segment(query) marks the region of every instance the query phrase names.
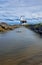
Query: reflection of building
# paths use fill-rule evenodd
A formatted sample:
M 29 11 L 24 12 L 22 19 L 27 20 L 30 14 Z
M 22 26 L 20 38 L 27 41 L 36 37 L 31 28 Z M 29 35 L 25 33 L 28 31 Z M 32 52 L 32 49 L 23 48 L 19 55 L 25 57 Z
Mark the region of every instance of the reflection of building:
M 21 16 L 20 19 L 21 24 L 22 23 L 26 23 L 28 21 L 26 21 L 24 16 Z

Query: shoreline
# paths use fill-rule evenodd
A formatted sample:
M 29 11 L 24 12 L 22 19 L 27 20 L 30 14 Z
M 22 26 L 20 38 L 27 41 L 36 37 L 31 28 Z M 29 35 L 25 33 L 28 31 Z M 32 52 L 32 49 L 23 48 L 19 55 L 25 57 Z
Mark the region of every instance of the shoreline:
M 12 30 L 13 30 L 20 27 L 20 25 L 9 25 L 6 23 L 2 22 L 1 24 L 0 22 L 0 32 L 6 32 Z
M 23 26 L 30 29 L 35 32 L 41 35 L 42 35 L 42 24 L 36 24 L 32 25 L 28 24 L 24 24 L 14 25 L 9 25 L 6 23 L 2 22 L 1 24 L 0 22 L 0 32 L 6 32 L 12 30 L 13 30 L 20 27 L 21 26 Z

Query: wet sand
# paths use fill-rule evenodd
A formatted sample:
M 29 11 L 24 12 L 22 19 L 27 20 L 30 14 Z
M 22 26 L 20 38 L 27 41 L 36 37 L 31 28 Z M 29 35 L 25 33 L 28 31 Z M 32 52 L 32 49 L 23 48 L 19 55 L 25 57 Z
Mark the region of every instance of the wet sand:
M 0 34 L 0 65 L 42 65 L 42 38 L 40 38 L 40 36 L 32 31 L 28 29 L 25 28 L 25 27 L 22 27 L 18 28 L 13 31 L 8 32 L 3 34 L 4 33 Z

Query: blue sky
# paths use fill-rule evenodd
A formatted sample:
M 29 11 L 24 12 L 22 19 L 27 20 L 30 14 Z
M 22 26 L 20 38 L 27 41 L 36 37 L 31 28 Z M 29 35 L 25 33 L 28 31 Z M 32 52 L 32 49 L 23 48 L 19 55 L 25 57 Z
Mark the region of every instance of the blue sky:
M 4 15 L 5 17 L 5 15 L 9 16 L 7 15 L 12 16 L 19 16 L 23 15 L 27 17 L 27 18 L 30 17 L 28 18 L 34 17 L 38 18 L 36 17 L 42 17 L 42 0 L 0 0 L 0 15 Z

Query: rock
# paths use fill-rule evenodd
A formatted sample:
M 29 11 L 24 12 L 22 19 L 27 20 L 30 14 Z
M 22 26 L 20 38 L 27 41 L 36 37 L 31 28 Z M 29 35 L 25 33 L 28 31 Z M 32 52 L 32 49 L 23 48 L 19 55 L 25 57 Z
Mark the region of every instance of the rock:
M 2 32 L 15 29 L 16 28 L 20 26 L 16 25 L 9 25 L 6 23 L 2 22 L 1 24 L 0 22 L 0 32 Z

